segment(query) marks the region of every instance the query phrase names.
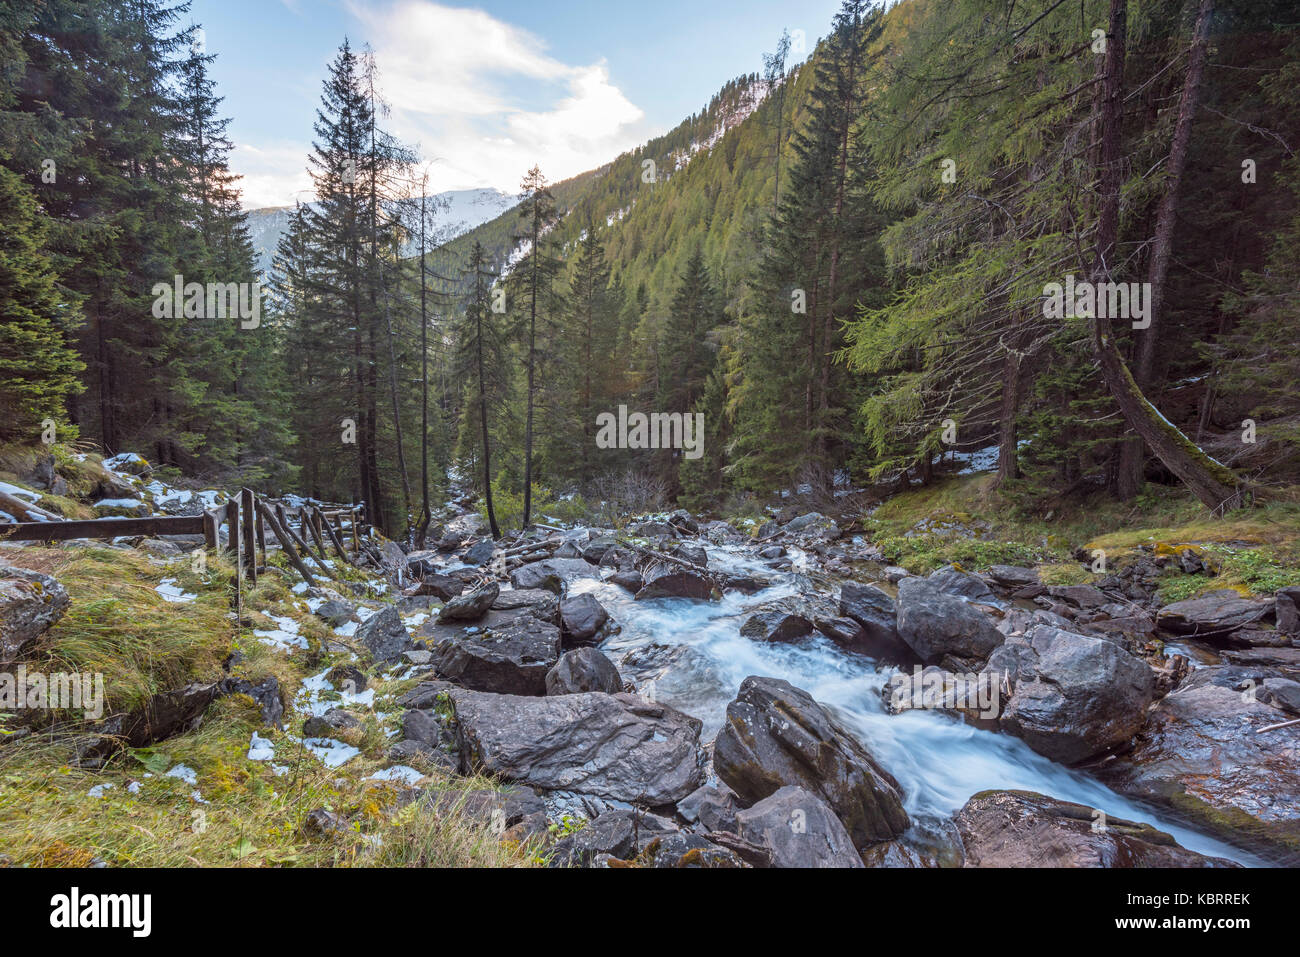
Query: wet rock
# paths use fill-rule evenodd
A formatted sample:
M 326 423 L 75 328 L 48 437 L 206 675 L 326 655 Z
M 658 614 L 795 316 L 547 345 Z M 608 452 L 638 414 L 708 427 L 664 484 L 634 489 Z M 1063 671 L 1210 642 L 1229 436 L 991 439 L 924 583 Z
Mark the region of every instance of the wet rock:
M 677 530 L 668 522 L 652 520 L 635 523 L 630 526 L 631 533 L 636 536 L 651 539 L 674 537 Z
M 546 693 L 546 674 L 556 663 L 560 654 L 560 638 L 559 629 L 528 614 L 520 614 L 495 626 L 463 631 L 457 636 L 443 637 L 431 648 L 435 669 L 441 677 L 465 687 L 481 691 L 515 695 L 542 695 Z
M 1028 637 L 1027 651 L 1014 667 L 1016 675 L 1011 698 L 998 721 L 1000 729 L 1023 739 L 1034 751 L 1067 764 L 1081 761 L 1129 741 L 1142 727 L 1147 710 L 1154 697 L 1154 676 L 1149 666 L 1110 641 L 1038 625 Z
M 962 571 L 952 566 L 946 566 L 935 571 L 928 576 L 928 580 L 937 585 L 940 590 L 947 594 L 986 604 L 998 604 L 998 599 L 984 581 L 976 576 Z
M 772 560 L 780 558 L 786 554 L 786 550 L 783 546 L 774 544 L 764 547 L 758 551 L 758 557 L 767 560 Z
M 609 620 L 609 616 L 605 608 L 588 592 L 568 598 L 562 599 L 560 603 L 560 612 L 562 635 L 566 641 L 575 644 L 597 644 L 603 636 L 602 631 Z
M 698 868 L 743 868 L 748 866 L 738 854 L 699 835 L 681 831 L 672 831 L 655 837 L 647 843 L 640 855 L 642 865 L 657 868 L 693 869 Z
M 341 626 L 354 619 L 356 612 L 356 606 L 343 600 L 329 600 L 318 607 L 314 613 L 316 617 L 335 628 Z
M 728 704 L 725 723 L 714 744 L 714 766 L 719 778 L 732 788 L 744 804 L 759 801 L 786 785 L 801 785 L 821 795 L 840 817 L 859 847 L 899 836 L 909 823 L 902 806 L 902 791 L 896 780 L 876 762 L 872 755 L 808 694 L 777 678 L 746 677 L 735 700 Z
M 63 617 L 71 603 L 65 588 L 52 576 L 0 564 L 0 664 L 6 664 L 14 660 L 38 638 Z
M 916 655 L 899 635 L 897 624 L 897 611 L 894 599 L 879 588 L 855 582 L 845 582 L 841 587 L 838 609 L 840 614 L 856 622 L 861 626 L 862 634 L 854 649 L 872 656 L 898 662 L 913 661 Z
M 479 770 L 548 790 L 573 790 L 605 798 L 653 806 L 674 803 L 702 785 L 704 756 L 699 744 L 701 722 L 674 709 L 625 694 L 587 693 L 535 698 L 454 689 L 447 694 L 454 704 L 460 755 L 463 771 Z
M 716 787 L 706 785 L 693 792 L 685 798 L 677 802 L 676 808 L 679 815 L 691 824 L 698 824 L 709 831 L 737 831 L 736 816 L 741 807 L 739 800 L 734 792 L 724 785 Z
M 693 572 L 673 568 L 661 570 L 647 578 L 642 587 L 635 595 L 636 600 L 665 597 L 707 600 L 712 596 L 712 585 L 707 579 Z
M 374 615 L 358 627 L 355 636 L 356 640 L 365 647 L 373 661 L 379 664 L 388 664 L 400 661 L 404 652 L 413 649 L 414 645 L 398 612 L 390 605 Z
M 407 594 L 413 596 L 431 596 L 445 602 L 454 599 L 462 593 L 467 585 L 464 581 L 454 576 L 438 573 L 427 573 L 421 579 Z
M 1204 637 L 1225 635 L 1262 618 L 1272 610 L 1272 602 L 1244 598 L 1232 590 L 1219 590 L 1196 598 L 1170 604 L 1159 611 L 1156 621 L 1160 628 L 1178 635 L 1195 635 Z
M 944 592 L 937 583 L 928 579 L 908 578 L 899 583 L 897 603 L 897 625 L 899 636 L 925 663 L 935 663 L 947 655 L 980 660 L 985 659 L 1004 639 L 989 616 L 962 599 Z
M 741 625 L 740 634 L 752 640 L 781 643 L 794 641 L 809 635 L 813 632 L 812 622 L 800 614 L 779 610 L 768 610 L 753 614 Z
M 1079 585 L 1055 586 L 1048 587 L 1047 593 L 1050 597 L 1062 602 L 1071 607 L 1081 610 L 1099 609 L 1113 601 L 1099 589 L 1091 585 L 1081 584 Z
M 559 625 L 559 597 L 553 592 L 542 589 L 511 589 L 500 592 L 491 609 L 498 611 L 525 611 L 538 619 Z
M 1009 589 L 1017 589 L 1040 584 L 1040 576 L 1036 569 L 1017 566 L 1003 565 L 992 565 L 989 570 L 989 577 L 999 584 Z
M 782 868 L 863 868 L 863 862 L 848 831 L 829 805 L 817 794 L 797 785 L 786 785 L 737 814 L 737 833 L 746 840 L 768 849 L 771 854 L 771 866 Z
M 494 581 L 483 585 L 469 592 L 457 596 L 446 602 L 437 615 L 438 622 L 461 621 L 476 621 L 484 616 L 498 598 L 501 587 Z
M 1156 704 L 1131 750 L 1096 771 L 1105 783 L 1120 793 L 1175 812 L 1197 826 L 1233 842 L 1263 850 L 1279 863 L 1300 864 L 1300 764 L 1295 757 L 1300 746 L 1300 725 L 1259 734 L 1257 729 L 1286 719 L 1277 709 L 1262 702 L 1241 676 L 1260 672 L 1214 665 L 1194 670 L 1181 686 Z
M 684 544 L 680 544 L 673 549 L 672 554 L 693 564 L 702 567 L 707 567 L 708 561 L 706 552 L 704 548 L 696 545 Z
M 850 618 L 844 617 L 828 618 L 820 618 L 813 623 L 817 631 L 829 638 L 839 646 L 847 650 L 858 650 L 866 640 L 866 633 L 861 624 Z
M 425 549 L 407 553 L 405 557 L 407 574 L 411 577 L 418 579 L 436 573 L 441 563 L 440 553 L 435 549 Z
M 1275 611 L 1277 630 L 1283 634 L 1293 637 L 1300 637 L 1300 586 L 1289 586 L 1278 590 L 1275 597 Z
M 472 546 L 465 552 L 463 559 L 466 564 L 473 566 L 481 566 L 489 564 L 492 560 L 496 552 L 496 545 L 490 538 L 478 542 Z
M 617 693 L 621 691 L 623 684 L 617 668 L 604 654 L 594 648 L 585 647 L 564 653 L 545 676 L 546 694 L 557 695 L 591 692 Z
M 629 569 L 630 570 L 616 572 L 607 580 L 610 582 L 626 589 L 634 594 L 640 590 L 644 584 L 641 574 L 635 570 Z
M 1029 791 L 997 790 L 975 794 L 955 817 L 965 851 L 965 868 L 1086 867 L 1127 868 L 1144 867 L 1179 868 L 1239 866 L 1225 859 L 1208 857 L 1180 846 L 1171 836 L 1148 825 L 1105 815 L 1103 810 L 1058 800 Z
M 617 544 L 610 536 L 597 536 L 591 538 L 588 542 L 582 545 L 580 555 L 587 562 L 594 565 L 600 565 L 606 553 Z
M 560 839 L 552 848 L 552 866 L 589 867 L 606 857 L 627 861 L 636 858 L 653 839 L 678 832 L 678 828 L 666 819 L 639 810 L 611 810 L 597 816 L 580 829 Z
M 1271 705 L 1293 715 L 1300 714 L 1300 682 L 1284 678 L 1269 677 L 1263 681 L 1258 693 L 1258 700 Z
M 559 558 L 568 559 L 583 558 L 582 553 L 577 543 L 571 540 L 565 540 L 555 550 L 552 557 Z
M 523 565 L 510 574 L 511 583 L 515 589 L 545 589 L 558 595 L 563 593 L 564 583 L 571 578 L 592 575 L 592 567 L 582 559 L 549 558 Z

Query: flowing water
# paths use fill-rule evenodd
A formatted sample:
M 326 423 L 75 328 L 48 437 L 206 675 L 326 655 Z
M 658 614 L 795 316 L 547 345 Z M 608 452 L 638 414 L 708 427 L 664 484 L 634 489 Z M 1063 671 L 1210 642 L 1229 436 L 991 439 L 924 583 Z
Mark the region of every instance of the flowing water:
M 650 680 L 655 698 L 703 721 L 703 741 L 711 741 L 724 721 L 726 707 L 748 675 L 784 678 L 834 710 L 840 720 L 898 780 L 905 793 L 905 807 L 915 824 L 904 841 L 922 850 L 952 846 L 952 817 L 974 793 L 989 789 L 1023 789 L 1102 810 L 1109 817 L 1149 823 L 1173 835 L 1186 848 L 1253 866 L 1262 863 L 1244 851 L 1175 823 L 1150 808 L 1116 794 L 1088 774 L 1066 768 L 1032 751 L 1016 737 L 978 729 L 938 711 L 914 710 L 891 716 L 885 710 L 880 692 L 896 669 L 843 650 L 820 635 L 792 644 L 756 642 L 739 635 L 740 626 L 754 607 L 772 599 L 808 592 L 808 584 L 796 573 L 775 573 L 744 548 L 708 546 L 709 567 L 739 574 L 751 573 L 772 581 L 771 586 L 751 596 L 729 591 L 719 602 L 668 599 L 637 601 L 624 588 L 592 578 L 572 581 L 568 593 L 592 593 L 622 628 L 600 647 L 644 693 Z

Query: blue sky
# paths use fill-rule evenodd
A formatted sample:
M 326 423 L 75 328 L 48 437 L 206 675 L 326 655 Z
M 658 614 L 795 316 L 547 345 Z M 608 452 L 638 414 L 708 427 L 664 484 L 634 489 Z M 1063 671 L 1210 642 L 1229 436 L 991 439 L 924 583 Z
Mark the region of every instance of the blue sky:
M 193 0 L 190 17 L 203 26 L 206 49 L 218 57 L 213 69 L 236 147 L 231 166 L 244 177 L 245 206 L 288 205 L 297 197 L 310 198 L 306 161 L 324 71 L 343 37 L 375 48 L 384 94 L 393 107 L 388 126 L 430 160 L 431 191 L 488 186 L 514 191 L 523 172 L 536 161 L 553 181 L 597 166 L 698 111 L 729 78 L 761 69 L 763 53 L 772 49 L 783 27 L 805 45 L 801 60 L 828 28 L 839 0 L 648 0 L 644 2 L 486 0 L 475 4 L 424 0 Z

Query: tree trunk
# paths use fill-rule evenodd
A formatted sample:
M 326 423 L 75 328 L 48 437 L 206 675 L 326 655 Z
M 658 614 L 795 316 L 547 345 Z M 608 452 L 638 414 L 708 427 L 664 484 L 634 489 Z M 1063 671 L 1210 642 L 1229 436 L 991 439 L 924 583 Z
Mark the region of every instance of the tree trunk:
M 1128 425 L 1164 463 L 1207 507 L 1218 509 L 1242 505 L 1243 485 L 1230 470 L 1210 458 L 1165 418 L 1143 395 L 1122 357 L 1115 342 L 1108 317 L 1096 316 L 1091 320 L 1093 346 L 1104 379 Z M 1107 44 L 1101 130 L 1100 207 L 1093 281 L 1110 281 L 1110 266 L 1118 237 L 1119 203 L 1123 174 L 1120 159 L 1121 124 L 1123 101 L 1127 0 L 1110 0 L 1110 17 Z
M 1021 363 L 1021 354 L 1008 346 L 1004 361 L 1000 417 L 998 472 L 995 481 L 997 485 L 1018 478 L 1016 415 L 1018 410 Z
M 1168 186 L 1159 206 L 1149 268 L 1148 327 L 1140 331 L 1133 377 L 1141 390 L 1149 391 L 1153 385 L 1156 349 L 1160 340 L 1159 331 L 1174 237 L 1181 183 L 1185 170 L 1192 129 L 1199 101 L 1200 86 L 1208 53 L 1209 24 L 1213 14 L 1213 0 L 1201 0 L 1192 36 L 1187 72 L 1180 99 L 1178 116 L 1167 162 Z M 1130 440 L 1122 444 L 1118 480 L 1118 491 L 1125 500 L 1134 496 L 1141 487 L 1144 446 L 1136 440 Z

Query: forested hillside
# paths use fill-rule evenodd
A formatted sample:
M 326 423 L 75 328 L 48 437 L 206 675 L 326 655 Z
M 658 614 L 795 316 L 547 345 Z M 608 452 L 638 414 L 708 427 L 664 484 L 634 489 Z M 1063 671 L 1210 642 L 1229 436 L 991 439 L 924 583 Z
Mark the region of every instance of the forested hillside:
M 903 487 L 973 458 L 994 468 L 1007 503 L 1039 513 L 1066 495 L 1132 499 L 1148 487 L 1183 488 L 1213 509 L 1246 504 L 1295 479 L 1297 266 L 1300 43 L 1283 0 L 1090 0 L 1081 4 L 906 0 L 888 7 L 847 0 L 806 63 L 793 63 L 787 38 L 672 131 L 592 171 L 556 184 L 522 169 L 520 205 L 452 242 L 426 194 L 422 158 L 384 129 L 383 78 L 369 50 L 343 39 L 323 87 L 309 167 L 317 199 L 290 212 L 263 291 L 230 157 L 220 95 L 184 3 L 47 0 L 4 4 L 0 140 L 5 320 L 0 360 L 5 439 L 79 441 L 110 451 L 140 450 L 171 472 L 367 503 L 381 529 L 418 536 L 449 473 L 496 497 L 514 524 L 534 517 L 534 497 L 631 498 L 736 509 L 781 488 Z M 619 409 L 704 417 L 699 451 L 597 442 L 599 416 Z

